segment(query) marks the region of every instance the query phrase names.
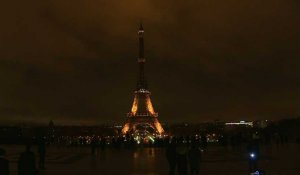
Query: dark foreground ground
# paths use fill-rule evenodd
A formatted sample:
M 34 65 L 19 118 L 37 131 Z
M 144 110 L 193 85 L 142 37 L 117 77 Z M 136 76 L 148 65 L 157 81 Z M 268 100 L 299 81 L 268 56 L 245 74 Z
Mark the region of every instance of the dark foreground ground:
M 103 150 L 99 149 L 96 155 L 92 157 L 90 148 L 65 148 L 49 147 L 47 151 L 46 166 L 46 170 L 40 170 L 40 174 L 45 175 L 91 175 L 95 174 L 104 175 L 116 174 L 129 175 L 168 175 L 168 165 L 165 156 L 165 150 L 162 148 L 138 148 L 133 150 L 123 149 L 107 149 Z M 203 153 L 203 160 L 201 164 L 201 168 L 200 175 L 244 175 L 248 174 L 248 168 L 247 155 L 245 149 L 230 149 L 217 146 L 209 146 L 206 152 Z M 284 146 L 275 146 L 262 147 L 261 149 L 263 153 L 262 158 L 259 164 L 260 168 L 265 170 L 267 175 L 300 175 L 300 169 L 299 162 L 300 156 L 300 144 L 289 144 Z M 17 175 L 17 160 L 19 156 L 19 153 L 23 151 L 24 147 L 15 145 L 0 145 L 3 148 L 7 150 L 7 157 L 10 161 L 10 169 L 12 175 Z M 37 148 L 33 146 L 32 150 L 36 153 Z

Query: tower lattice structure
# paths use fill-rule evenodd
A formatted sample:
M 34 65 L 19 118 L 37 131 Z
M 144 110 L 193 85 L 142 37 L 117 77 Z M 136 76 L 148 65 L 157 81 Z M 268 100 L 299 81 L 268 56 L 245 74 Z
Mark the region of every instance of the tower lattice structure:
M 146 133 L 155 134 L 163 134 L 164 130 L 158 120 L 158 113 L 156 113 L 153 107 L 150 97 L 151 93 L 148 89 L 147 82 L 145 76 L 145 66 L 146 60 L 144 56 L 144 31 L 142 23 L 138 31 L 139 43 L 139 49 L 138 68 L 139 66 L 138 75 L 138 79 L 136 89 L 134 92 L 134 98 L 131 110 L 127 115 L 127 119 L 122 129 L 123 134 L 130 133 L 128 134 L 141 133 L 148 134 Z

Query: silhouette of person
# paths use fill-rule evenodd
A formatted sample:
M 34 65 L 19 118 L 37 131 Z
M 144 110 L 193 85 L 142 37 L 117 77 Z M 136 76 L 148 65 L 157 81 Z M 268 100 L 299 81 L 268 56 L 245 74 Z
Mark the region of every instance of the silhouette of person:
M 202 134 L 201 137 L 201 143 L 204 150 L 206 150 L 207 146 L 207 136 L 204 134 Z
M 103 152 L 105 150 L 106 144 L 106 138 L 104 137 L 102 137 L 100 141 L 101 149 Z
M 0 148 L 0 174 L 3 175 L 9 175 L 9 161 L 5 158 L 5 154 L 6 154 L 5 150 Z
M 174 138 L 173 140 L 172 138 L 171 143 L 169 143 L 166 149 L 166 157 L 169 164 L 169 175 L 175 175 L 176 165 L 176 158 L 177 160 L 176 153 L 176 142 Z
M 35 175 L 37 174 L 36 167 L 35 155 L 34 154 L 30 149 L 30 145 L 26 145 L 26 149 L 25 152 L 21 153 L 20 158 L 19 156 L 18 167 L 18 174 L 21 175 Z
M 98 140 L 97 140 L 96 136 L 94 136 L 91 141 L 91 145 L 90 143 L 91 147 L 91 151 L 92 155 L 95 155 L 96 151 L 97 143 Z
M 249 164 L 249 169 L 250 173 L 251 173 L 257 170 L 258 169 L 258 165 L 259 153 L 257 146 L 255 142 L 250 142 L 247 147 L 247 148 L 249 155 L 249 160 L 248 158 Z
M 189 151 L 188 155 L 190 166 L 190 174 L 193 175 L 198 175 L 199 173 L 201 157 L 201 151 L 199 147 L 195 144 L 192 144 L 191 149 Z
M 41 169 L 45 169 L 45 163 L 46 149 L 46 145 L 44 137 L 41 137 L 39 141 L 38 147 L 39 159 L 39 168 Z
M 180 139 L 178 144 L 177 145 L 176 149 L 177 157 L 177 163 L 178 171 L 178 175 L 187 175 L 188 173 L 187 161 L 187 157 L 188 149 L 186 143 L 183 142 L 185 142 L 184 139 Z

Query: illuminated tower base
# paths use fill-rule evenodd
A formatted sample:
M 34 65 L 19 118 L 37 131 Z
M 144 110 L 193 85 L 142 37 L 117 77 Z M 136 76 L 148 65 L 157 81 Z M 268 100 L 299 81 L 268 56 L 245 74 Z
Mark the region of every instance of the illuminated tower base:
M 127 120 L 122 130 L 123 135 L 124 134 L 128 133 L 135 134 L 142 134 L 140 135 L 150 134 L 161 135 L 164 131 L 160 123 L 157 118 L 158 114 L 154 111 L 151 101 L 150 96 L 150 92 L 145 90 L 138 90 L 140 91 L 135 91 L 135 96 L 131 111 L 127 115 Z

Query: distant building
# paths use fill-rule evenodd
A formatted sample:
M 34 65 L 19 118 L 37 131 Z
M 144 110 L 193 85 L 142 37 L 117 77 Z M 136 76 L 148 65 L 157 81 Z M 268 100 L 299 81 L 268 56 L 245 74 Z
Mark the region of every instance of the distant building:
M 230 126 L 248 126 L 253 127 L 253 122 L 251 121 L 240 121 L 238 122 L 229 122 L 225 123 L 225 125 Z

